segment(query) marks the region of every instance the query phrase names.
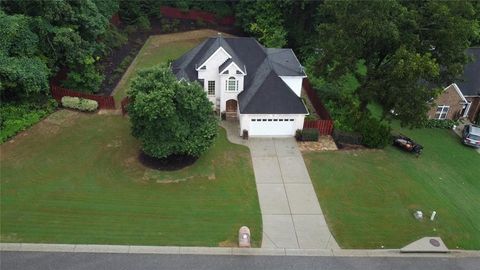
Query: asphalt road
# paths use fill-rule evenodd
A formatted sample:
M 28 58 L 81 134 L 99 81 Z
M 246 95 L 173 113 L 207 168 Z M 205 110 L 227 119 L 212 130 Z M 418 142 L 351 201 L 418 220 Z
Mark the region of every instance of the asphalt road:
M 49 269 L 76 270 L 85 269 L 94 270 L 98 269 L 107 270 L 114 270 L 133 269 L 137 270 L 160 269 L 178 270 L 183 269 L 206 269 L 210 270 L 219 269 L 235 270 L 239 269 L 273 269 L 277 270 L 286 269 L 359 269 L 373 270 L 377 269 L 406 270 L 410 269 L 443 270 L 469 269 L 480 270 L 480 258 L 431 258 L 411 257 L 407 258 L 368 257 L 295 257 L 289 256 L 285 257 L 269 256 L 225 256 L 203 255 L 155 255 L 133 254 L 109 254 L 87 253 L 57 253 L 35 252 L 0 252 L 0 270 L 28 270 L 32 269 L 39 270 Z

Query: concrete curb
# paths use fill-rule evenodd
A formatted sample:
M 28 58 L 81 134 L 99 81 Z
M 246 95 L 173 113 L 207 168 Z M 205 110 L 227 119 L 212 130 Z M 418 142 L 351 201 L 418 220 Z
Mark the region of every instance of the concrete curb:
M 453 250 L 449 253 L 400 253 L 400 249 L 374 249 L 370 250 L 362 249 L 292 249 L 274 248 L 270 249 L 266 248 L 206 247 L 150 246 L 107 245 L 81 245 L 59 244 L 10 243 L 0 243 L 0 251 L 42 252 L 57 252 L 80 253 L 103 253 L 126 254 L 178 254 L 201 255 L 238 255 L 261 256 L 322 256 L 345 257 L 445 257 L 449 258 L 468 257 L 480 257 L 480 251 L 470 250 Z

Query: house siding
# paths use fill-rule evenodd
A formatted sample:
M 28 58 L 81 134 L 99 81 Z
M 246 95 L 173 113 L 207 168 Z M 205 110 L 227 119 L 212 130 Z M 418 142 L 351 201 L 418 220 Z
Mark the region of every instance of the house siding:
M 301 96 L 301 92 L 303 80 L 304 77 L 305 79 L 305 76 L 279 76 L 295 93 L 296 95 L 300 97 Z
M 446 119 L 455 120 L 461 117 L 461 112 L 464 106 L 464 102 L 457 92 L 452 84 L 444 90 L 442 94 L 434 101 L 434 104 L 427 114 L 429 119 L 435 119 L 436 111 L 438 106 L 446 105 L 450 107 L 447 114 Z
M 204 88 L 206 93 L 208 89 L 208 81 L 215 81 L 215 96 L 208 96 L 209 99 L 214 105 L 216 107 L 220 106 L 219 101 L 220 103 L 221 89 L 221 83 L 220 78 L 218 72 L 218 67 L 222 64 L 229 58 L 223 49 L 219 49 L 202 65 L 206 66 L 206 69 L 200 69 L 198 72 L 198 79 L 204 80 Z
M 468 114 L 468 119 L 473 122 L 479 117 L 480 111 L 480 97 L 465 97 L 469 103 L 470 101 L 471 103 L 470 108 Z

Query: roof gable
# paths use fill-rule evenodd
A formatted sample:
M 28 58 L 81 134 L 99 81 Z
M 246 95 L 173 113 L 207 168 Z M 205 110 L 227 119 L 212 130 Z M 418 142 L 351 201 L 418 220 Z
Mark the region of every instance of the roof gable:
M 212 54 L 204 61 L 203 62 L 199 62 L 199 64 L 196 64 L 196 70 L 198 71 L 201 67 L 206 65 L 208 61 L 209 61 L 216 55 L 221 52 L 225 53 L 230 60 L 233 57 L 222 47 L 218 47 L 213 54 Z
M 306 77 L 305 73 L 297 58 L 291 49 L 273 49 L 263 47 L 256 39 L 247 37 L 231 38 L 219 37 L 210 38 L 175 61 L 172 65 L 172 70 L 178 78 L 186 78 L 192 81 L 196 80 L 198 76 L 197 69 L 202 67 L 218 50 L 222 49 L 231 57 L 219 66 L 219 74 L 223 72 L 228 67 L 233 64 L 244 74 L 244 90 L 238 95 L 240 108 L 242 113 L 252 111 L 267 113 L 285 113 L 307 113 L 301 100 L 279 76 L 295 76 Z M 272 98 L 266 98 L 267 94 L 272 94 Z M 262 102 L 270 103 L 266 105 Z
M 239 105 L 240 113 L 245 114 L 306 114 L 308 113 L 306 108 L 300 97 L 298 97 L 288 85 L 272 71 L 270 71 L 254 93 L 247 100 L 248 96 L 247 93 L 242 92 L 239 96 Z
M 237 72 L 239 71 L 242 73 L 240 74 L 246 75 L 246 73 L 239 67 L 235 61 L 230 58 L 231 59 L 227 59 L 223 64 L 219 66 L 219 71 L 220 75 L 222 73 L 227 69 L 228 69 L 233 65 L 237 71 Z

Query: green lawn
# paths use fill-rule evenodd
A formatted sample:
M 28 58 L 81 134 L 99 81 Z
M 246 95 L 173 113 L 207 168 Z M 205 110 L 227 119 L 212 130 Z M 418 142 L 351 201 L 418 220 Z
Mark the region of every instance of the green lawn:
M 130 125 L 128 119 L 122 117 L 59 111 L 37 125 L 0 146 L 1 194 L 1 242 L 12 242 L 119 244 L 166 245 L 213 246 L 228 246 L 236 244 L 238 228 L 243 225 L 251 227 L 253 244 L 258 247 L 261 242 L 261 217 L 249 150 L 245 147 L 229 143 L 222 128 L 213 147 L 193 165 L 179 171 L 158 171 L 146 168 L 138 162 L 139 144 L 130 134 Z
M 216 35 L 218 31 L 208 30 L 197 30 L 188 32 L 153 36 L 149 37 L 137 56 L 115 90 L 114 95 L 117 105 L 125 95 L 126 97 L 126 92 L 132 79 L 136 74 L 139 69 L 146 68 L 163 63 L 167 63 L 170 60 L 174 60 L 178 58 L 186 52 L 200 43 L 208 37 Z
M 400 131 L 425 146 L 424 152 L 420 158 L 389 146 L 384 150 L 368 150 L 309 153 L 304 155 L 310 174 L 330 228 L 339 244 L 344 248 L 399 248 L 423 236 L 441 236 L 449 248 L 480 249 L 480 155 L 473 149 L 461 145 L 458 137 L 448 130 L 432 129 L 402 130 Z M 433 222 L 426 220 L 419 222 L 412 217 L 414 210 L 422 210 L 428 217 L 433 210 L 437 210 L 437 219 Z

